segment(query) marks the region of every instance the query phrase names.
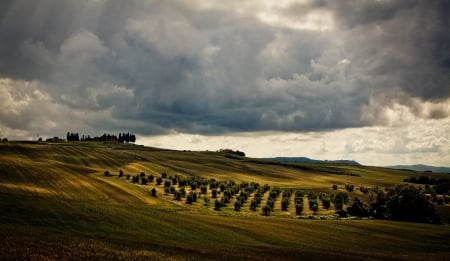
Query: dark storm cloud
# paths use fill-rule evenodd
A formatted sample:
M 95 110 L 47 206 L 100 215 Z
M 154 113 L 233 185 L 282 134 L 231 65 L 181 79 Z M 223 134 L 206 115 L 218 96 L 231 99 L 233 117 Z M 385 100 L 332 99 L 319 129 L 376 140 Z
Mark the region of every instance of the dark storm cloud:
M 67 110 L 67 117 L 74 117 L 84 124 L 82 128 L 129 130 L 144 134 L 160 133 L 173 130 L 184 132 L 213 134 L 226 132 L 268 130 L 297 131 L 342 128 L 378 124 L 377 115 L 384 107 L 397 103 L 407 106 L 419 114 L 421 105 L 413 100 L 437 102 L 450 97 L 450 27 L 449 22 L 450 4 L 446 1 L 314 1 L 273 8 L 271 12 L 290 21 L 299 21 L 311 14 L 330 13 L 335 21 L 330 30 L 296 29 L 281 24 L 269 25 L 248 10 L 234 12 L 233 8 L 199 8 L 188 1 L 130 1 L 100 0 L 68 1 L 41 0 L 37 1 L 1 1 L 0 9 L 0 76 L 18 81 L 38 81 L 34 88 L 49 96 L 42 101 Z M 24 123 L 2 120 L 1 124 L 9 128 L 26 130 L 29 126 Z M 437 108 L 425 117 L 448 118 L 447 111 Z M 23 119 L 32 118 L 34 110 L 24 109 L 18 112 Z

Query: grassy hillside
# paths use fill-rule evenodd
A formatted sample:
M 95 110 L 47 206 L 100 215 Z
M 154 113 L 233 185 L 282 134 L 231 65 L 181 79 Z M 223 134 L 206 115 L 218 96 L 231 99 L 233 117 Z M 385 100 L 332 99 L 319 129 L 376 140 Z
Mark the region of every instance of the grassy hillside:
M 0 259 L 8 260 L 15 259 L 47 260 L 56 259 L 157 259 L 228 260 L 245 259 L 249 260 L 348 259 L 398 259 L 402 260 L 445 259 L 450 253 L 450 228 L 445 225 L 435 225 L 374 220 L 332 220 L 298 219 L 291 206 L 287 211 L 281 211 L 281 198 L 277 198 L 274 211 L 269 217 L 261 216 L 261 206 L 255 211 L 250 211 L 246 202 L 239 213 L 233 210 L 234 196 L 230 203 L 219 211 L 215 211 L 210 189 L 193 204 L 186 204 L 185 197 L 180 201 L 174 200 L 173 194 L 165 194 L 163 183 L 157 186 L 155 180 L 147 185 L 135 184 L 126 178 L 127 174 L 133 176 L 143 172 L 148 176 L 160 177 L 163 172 L 172 177 L 177 175 L 185 177 L 195 176 L 223 181 L 252 182 L 296 190 L 333 193 L 332 184 L 338 185 L 338 191 L 343 190 L 345 184 L 352 184 L 356 187 L 390 187 L 402 183 L 405 178 L 417 174 L 409 171 L 360 166 L 301 164 L 283 164 L 238 157 L 228 157 L 224 154 L 212 152 L 187 152 L 164 150 L 133 145 L 92 143 L 39 143 L 5 142 L 0 144 L 0 242 Z M 317 215 L 324 215 L 334 212 L 333 207 L 327 210 L 320 206 Z M 355 189 L 350 195 L 365 198 L 370 197 Z M 305 198 L 304 215 L 312 215 Z M 149 192 L 154 187 L 158 197 L 152 197 Z M 203 197 L 211 198 L 209 206 L 204 204 Z M 448 204 L 441 207 L 443 214 L 448 212 Z M 124 171 L 124 177 L 118 178 L 119 169 Z M 109 170 L 112 176 L 105 177 L 104 170 Z M 269 196 L 266 192 L 263 201 Z

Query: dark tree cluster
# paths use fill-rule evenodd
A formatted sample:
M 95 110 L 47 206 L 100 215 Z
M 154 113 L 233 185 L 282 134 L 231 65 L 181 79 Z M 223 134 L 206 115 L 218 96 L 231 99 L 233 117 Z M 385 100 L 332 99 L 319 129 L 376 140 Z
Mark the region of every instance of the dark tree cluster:
M 434 185 L 434 191 L 438 194 L 445 194 L 450 195 L 450 179 L 448 178 L 437 178 L 439 179 L 432 178 L 425 176 L 421 176 L 417 177 L 413 177 L 407 178 L 403 181 L 417 184 Z M 431 193 L 431 190 L 427 192 Z
M 219 152 L 224 153 L 228 155 L 235 155 L 243 157 L 245 157 L 246 154 L 244 152 L 237 150 L 236 151 L 229 149 L 222 149 L 220 150 L 219 151 Z
M 435 223 L 439 222 L 438 217 L 435 212 L 434 206 L 427 199 L 422 191 L 413 186 L 404 185 L 400 185 L 392 189 L 385 193 L 381 190 L 377 191 L 377 198 L 371 205 L 371 215 L 377 218 L 405 221 Z
M 130 143 L 135 143 L 136 139 L 136 138 L 135 134 L 127 133 L 119 133 L 119 135 L 118 136 L 113 134 L 106 134 L 106 133 L 100 136 L 92 137 L 89 135 L 81 135 L 81 136 L 77 133 L 68 132 L 66 136 L 68 142 L 69 141 L 90 141 L 105 142 L 109 142 Z

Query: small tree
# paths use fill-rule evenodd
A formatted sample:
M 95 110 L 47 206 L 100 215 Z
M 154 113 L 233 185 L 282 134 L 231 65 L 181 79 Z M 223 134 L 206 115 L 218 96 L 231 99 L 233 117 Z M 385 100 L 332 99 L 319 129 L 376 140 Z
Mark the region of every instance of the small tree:
M 283 198 L 281 203 L 282 207 L 283 212 L 284 211 L 287 211 L 289 206 L 289 199 L 287 198 Z
M 120 178 L 123 177 L 124 174 L 122 169 L 121 171 L 120 169 L 118 177 Z
M 149 182 L 153 182 L 154 181 L 154 177 L 151 173 L 150 176 L 148 178 Z
M 157 196 L 157 192 L 155 188 L 152 188 L 151 193 L 152 196 L 155 197 Z
M 161 185 L 162 181 L 162 178 L 160 177 L 159 176 L 156 180 L 157 185 Z
M 107 169 L 104 173 L 104 174 L 106 177 L 110 176 L 110 173 Z
M 215 201 L 214 208 L 214 209 L 218 211 L 222 208 L 222 204 L 221 200 L 216 199 Z
M 269 216 L 271 211 L 272 210 L 270 205 L 265 205 L 264 207 L 263 205 L 262 212 L 264 216 Z
M 216 188 L 214 188 L 214 190 L 213 188 L 211 192 L 212 194 L 212 198 L 217 198 L 217 194 L 218 192 Z
M 334 198 L 334 202 L 336 210 L 342 210 L 344 205 L 348 203 L 348 194 L 344 192 L 338 192 Z
M 234 210 L 236 211 L 240 211 L 241 209 L 241 203 L 238 201 L 237 200 L 234 204 Z
M 369 215 L 369 213 L 368 206 L 361 201 L 358 197 L 355 197 L 351 206 L 347 208 L 347 211 L 349 215 L 351 215 L 359 217 L 368 217 Z
M 192 191 L 187 195 L 186 199 L 186 203 L 188 204 L 192 204 L 193 201 L 194 203 L 194 194 Z

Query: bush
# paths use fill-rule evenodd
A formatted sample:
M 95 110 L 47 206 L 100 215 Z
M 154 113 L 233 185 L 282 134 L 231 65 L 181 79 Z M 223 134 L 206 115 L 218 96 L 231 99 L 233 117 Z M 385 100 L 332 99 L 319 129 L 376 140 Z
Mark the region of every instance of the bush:
M 109 175 L 110 177 L 110 173 L 107 169 L 104 173 L 104 175 L 108 177 Z
M 337 190 L 338 188 L 338 187 L 335 183 L 332 187 L 333 190 Z
M 348 194 L 344 192 L 338 192 L 334 198 L 334 202 L 336 210 L 342 210 L 344 205 L 348 203 L 348 198 L 349 200 Z
M 165 178 L 163 179 L 167 178 L 167 173 L 162 173 L 162 178 Z
M 346 185 L 345 184 L 345 188 L 348 192 L 352 192 L 354 189 L 354 185 L 348 185 L 350 184 Z
M 330 198 L 327 197 L 322 200 L 322 204 L 324 209 L 329 209 L 331 204 L 331 202 Z
M 238 201 L 237 200 L 234 204 L 234 210 L 236 211 L 240 211 L 241 207 L 241 203 Z
M 137 175 L 133 176 L 132 181 L 132 183 L 138 183 L 139 181 L 139 177 L 140 176 Z
M 271 211 L 272 211 L 272 209 L 270 205 L 266 205 L 262 208 L 262 212 L 264 216 L 269 216 Z
M 349 215 L 351 215 L 359 217 L 368 217 L 369 215 L 369 210 L 368 206 L 361 201 L 358 197 L 355 197 L 351 206 L 347 208 L 347 211 Z
M 193 201 L 194 203 L 194 194 L 192 191 L 187 195 L 186 199 L 186 203 L 188 204 L 192 204 Z
M 289 206 L 289 200 L 288 198 L 284 198 L 283 200 L 282 198 L 281 206 L 282 204 L 282 209 L 283 211 L 287 211 Z
M 162 181 L 162 178 L 160 177 L 159 176 L 156 180 L 157 185 L 161 185 Z
M 170 187 L 172 183 L 170 182 L 172 181 L 166 180 L 164 183 L 164 187 Z
M 204 198 L 203 196 L 204 204 L 202 205 L 206 206 L 209 206 L 210 199 L 209 198 L 205 196 Z
M 257 201 L 254 199 L 253 199 L 250 204 L 250 210 L 255 211 L 256 211 L 256 209 L 258 205 Z
M 222 207 L 222 202 L 219 200 L 217 199 L 215 200 L 214 209 L 219 211 Z
M 120 178 L 123 177 L 124 174 L 122 170 L 120 170 L 119 173 L 118 177 Z
M 151 193 L 152 196 L 155 197 L 157 196 L 157 192 L 155 188 L 152 188 Z
M 141 180 L 141 184 L 143 185 L 147 185 L 148 184 L 148 180 L 144 177 L 142 177 Z
M 303 210 L 303 204 L 301 203 L 296 203 L 295 207 L 296 209 L 296 215 L 300 215 Z
M 218 192 L 216 188 L 214 188 L 214 190 L 213 188 L 211 192 L 212 194 L 212 198 L 217 198 L 217 192 Z
M 176 191 L 174 194 L 174 199 L 178 201 L 181 201 L 182 195 L 182 194 L 180 191 Z
M 154 180 L 154 176 L 151 174 L 148 178 L 149 182 L 153 182 Z

